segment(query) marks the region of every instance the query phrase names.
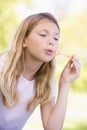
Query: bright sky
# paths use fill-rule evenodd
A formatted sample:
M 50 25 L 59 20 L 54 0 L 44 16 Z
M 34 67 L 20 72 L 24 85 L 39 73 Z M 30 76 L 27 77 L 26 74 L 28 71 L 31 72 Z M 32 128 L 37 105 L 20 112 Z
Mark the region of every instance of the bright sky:
M 55 16 L 60 17 L 61 15 L 65 15 L 67 12 L 68 14 L 75 13 L 80 13 L 80 11 L 86 6 L 87 8 L 87 0 L 46 0 L 46 3 L 45 0 L 32 0 L 32 7 L 27 7 L 26 3 L 19 3 L 17 6 L 17 11 L 22 14 L 27 15 L 34 13 L 42 12 L 46 12 L 47 11 L 54 14 Z
M 87 7 L 87 0 L 71 0 L 71 4 L 69 10 L 69 11 L 73 13 L 78 12 L 78 13 L 86 7 Z

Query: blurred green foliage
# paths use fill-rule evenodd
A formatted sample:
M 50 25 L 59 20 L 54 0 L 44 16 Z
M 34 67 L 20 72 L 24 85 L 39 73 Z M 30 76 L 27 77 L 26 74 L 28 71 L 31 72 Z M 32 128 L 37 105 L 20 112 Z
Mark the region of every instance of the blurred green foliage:
M 80 123 L 78 123 L 77 127 L 73 128 L 74 127 L 70 128 L 72 127 L 68 128 L 64 128 L 63 130 L 87 130 L 87 124 L 86 123 L 84 124 L 83 122 L 83 125 L 80 121 Z
M 77 49 L 77 56 L 82 55 L 83 59 L 85 59 L 86 62 L 85 63 L 82 67 L 81 70 L 81 74 L 79 78 L 75 81 L 72 84 L 72 90 L 73 90 L 77 91 L 82 92 L 82 91 L 87 92 L 87 35 L 86 37 L 87 33 L 87 8 L 84 8 L 84 10 L 78 14 L 74 14 L 69 16 L 69 15 L 62 21 L 58 24 L 60 24 L 61 35 L 60 36 L 60 45 L 59 43 L 60 50 L 63 50 L 66 54 L 70 55 L 74 53 L 73 52 Z M 60 71 L 57 75 L 59 76 L 59 74 L 62 70 L 66 63 L 68 59 L 62 56 L 59 56 L 58 58 L 58 62 L 59 66 L 58 66 Z
M 61 33 L 60 38 L 60 48 L 64 49 L 66 51 L 64 52 L 70 53 L 70 51 L 76 47 L 83 46 L 81 47 L 87 48 L 87 16 L 86 18 L 87 14 L 86 15 L 87 10 L 86 7 L 80 14 L 74 14 L 70 16 L 66 16 L 66 17 L 63 21 L 59 21 Z M 2 50 L 7 47 L 15 30 L 22 18 L 22 16 L 17 12 L 16 7 L 19 3 L 23 2 L 26 3 L 30 8 L 32 5 L 32 1 L 30 0 L 14 0 L 16 1 L 8 0 L 4 0 L 0 1 L 0 50 Z M 86 74 L 87 68 L 87 64 L 85 64 L 82 68 L 81 75 L 79 79 L 75 81 L 72 85 L 72 89 L 76 91 L 86 91 L 87 93 L 87 72 Z M 66 58 L 60 57 L 59 61 L 58 62 L 59 66 L 58 66 L 60 71 L 59 70 L 59 74 L 60 72 L 64 66 L 66 64 L 67 60 Z
M 25 3 L 29 6 L 31 6 L 31 1 L 29 0 L 13 0 L 15 1 L 11 0 L 3 0 L 1 1 L 0 2 L 0 50 L 4 49 L 9 43 L 13 33 L 14 33 L 15 30 L 21 18 L 20 14 L 18 14 L 16 10 L 16 6 L 20 3 L 24 2 Z

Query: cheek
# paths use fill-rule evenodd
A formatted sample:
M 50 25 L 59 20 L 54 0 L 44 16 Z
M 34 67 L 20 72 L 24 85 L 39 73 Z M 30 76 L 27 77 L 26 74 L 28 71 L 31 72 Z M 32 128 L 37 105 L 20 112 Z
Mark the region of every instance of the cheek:
M 57 52 L 58 48 L 58 44 L 55 44 L 55 49 Z
M 40 46 L 41 42 L 40 39 L 36 36 L 34 36 L 29 39 L 29 43 L 33 46 L 37 47 Z
M 35 53 L 33 52 L 38 52 L 41 48 L 41 42 L 35 39 L 34 39 L 32 40 L 28 43 L 27 49 L 30 50 L 28 51 Z

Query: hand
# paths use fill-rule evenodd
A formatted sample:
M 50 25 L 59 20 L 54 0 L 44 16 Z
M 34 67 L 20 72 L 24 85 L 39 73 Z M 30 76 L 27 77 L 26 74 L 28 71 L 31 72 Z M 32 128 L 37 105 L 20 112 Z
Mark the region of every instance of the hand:
M 81 65 L 76 56 L 73 56 L 68 62 L 64 68 L 64 69 L 61 74 L 60 79 L 60 83 L 68 83 L 68 84 L 72 82 L 80 76 L 80 71 Z

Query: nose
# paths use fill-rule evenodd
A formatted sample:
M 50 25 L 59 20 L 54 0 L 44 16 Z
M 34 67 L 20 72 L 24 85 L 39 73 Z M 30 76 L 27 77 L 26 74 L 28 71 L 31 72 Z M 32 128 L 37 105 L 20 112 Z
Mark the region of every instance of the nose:
M 54 43 L 52 42 L 47 43 L 52 46 L 54 46 Z
M 51 38 L 49 41 L 48 39 L 48 45 L 54 46 L 54 42 Z

